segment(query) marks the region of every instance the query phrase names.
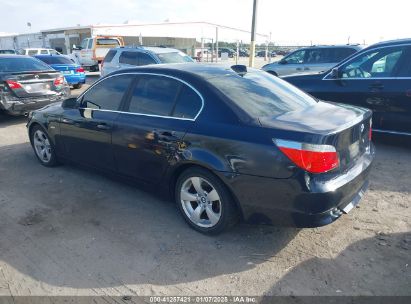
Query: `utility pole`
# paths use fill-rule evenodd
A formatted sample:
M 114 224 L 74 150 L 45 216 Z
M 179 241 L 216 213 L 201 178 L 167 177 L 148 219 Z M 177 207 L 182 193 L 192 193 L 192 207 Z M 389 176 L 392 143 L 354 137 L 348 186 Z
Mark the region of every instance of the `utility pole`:
M 27 22 L 27 26 L 29 27 L 30 31 L 28 35 L 27 36 L 27 40 L 28 48 L 30 48 L 30 40 L 29 36 L 31 32 L 31 25 L 32 27 L 31 22 Z
M 253 14 L 252 19 L 251 38 L 250 49 L 249 66 L 252 67 L 254 66 L 255 54 L 255 44 L 256 28 L 257 10 L 258 0 L 253 0 Z

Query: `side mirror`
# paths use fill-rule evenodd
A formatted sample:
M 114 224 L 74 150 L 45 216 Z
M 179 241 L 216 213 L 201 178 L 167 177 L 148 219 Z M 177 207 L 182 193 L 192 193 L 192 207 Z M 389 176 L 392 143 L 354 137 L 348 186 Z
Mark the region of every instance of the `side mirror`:
M 79 103 L 77 102 L 77 98 L 67 98 L 69 99 L 65 99 L 62 103 L 62 107 L 66 109 L 75 109 L 79 108 Z
M 332 78 L 336 79 L 340 78 L 340 72 L 338 68 L 336 67 L 337 68 L 333 68 L 331 71 Z

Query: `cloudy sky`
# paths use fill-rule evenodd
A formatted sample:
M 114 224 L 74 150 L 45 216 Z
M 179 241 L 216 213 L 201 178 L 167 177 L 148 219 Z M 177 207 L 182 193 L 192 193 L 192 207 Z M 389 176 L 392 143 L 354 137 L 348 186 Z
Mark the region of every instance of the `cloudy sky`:
M 239 28 L 249 30 L 251 25 L 252 0 L 62 0 L 2 0 L 2 17 L 0 21 L 0 32 L 12 32 L 23 33 L 28 32 L 27 22 L 31 22 L 33 31 L 60 27 L 106 23 L 123 23 L 129 21 L 142 23 L 151 22 L 162 22 L 167 19 L 172 22 L 185 21 L 206 21 Z M 304 43 L 311 42 L 315 44 L 328 43 L 346 43 L 349 36 L 351 42 L 363 43 L 364 39 L 367 44 L 378 41 L 398 38 L 411 37 L 410 15 L 411 9 L 411 1 L 405 0 L 259 0 L 257 32 L 265 34 L 272 33 L 272 40 L 280 44 L 293 43 Z

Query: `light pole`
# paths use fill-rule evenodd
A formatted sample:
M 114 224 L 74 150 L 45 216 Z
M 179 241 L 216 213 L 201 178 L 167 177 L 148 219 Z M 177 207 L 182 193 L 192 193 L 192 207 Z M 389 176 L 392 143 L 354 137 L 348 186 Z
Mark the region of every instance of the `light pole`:
M 252 19 L 251 38 L 250 49 L 249 66 L 252 67 L 254 66 L 255 54 L 255 42 L 256 28 L 257 10 L 258 0 L 253 0 L 253 14 Z
M 28 31 L 30 31 L 27 37 L 28 48 L 30 48 L 30 44 L 29 35 L 31 32 L 31 22 L 27 22 L 27 26 L 28 26 L 30 30 Z

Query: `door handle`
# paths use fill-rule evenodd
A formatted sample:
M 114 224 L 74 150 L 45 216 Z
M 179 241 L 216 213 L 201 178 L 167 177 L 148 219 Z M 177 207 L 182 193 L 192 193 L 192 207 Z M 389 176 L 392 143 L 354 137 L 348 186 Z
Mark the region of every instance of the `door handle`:
M 97 127 L 98 129 L 103 130 L 110 130 L 111 128 L 112 127 L 104 123 L 100 123 L 102 124 L 98 124 Z
M 62 119 L 62 123 L 73 125 L 74 123 L 74 121 L 70 119 L 64 118 Z
M 297 71 L 302 71 L 302 68 L 296 68 Z
M 153 131 L 158 134 L 159 139 L 164 141 L 168 141 L 172 140 L 176 138 L 175 136 L 176 132 L 174 131 L 167 131 L 159 132 Z
M 305 67 L 304 70 L 310 70 L 310 68 L 309 67 Z

